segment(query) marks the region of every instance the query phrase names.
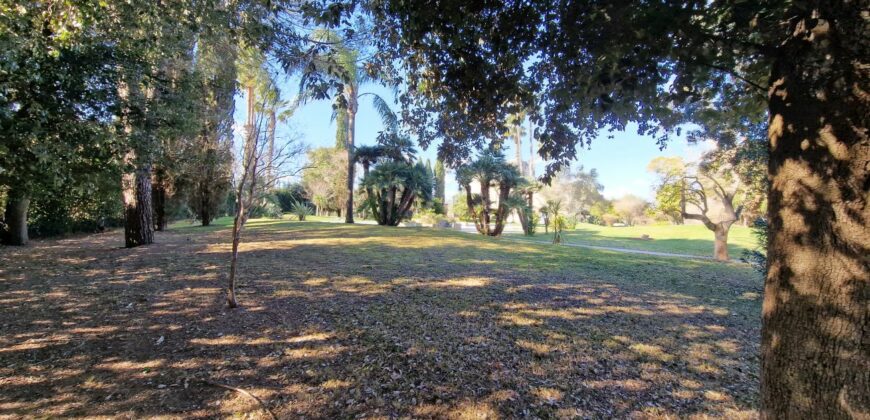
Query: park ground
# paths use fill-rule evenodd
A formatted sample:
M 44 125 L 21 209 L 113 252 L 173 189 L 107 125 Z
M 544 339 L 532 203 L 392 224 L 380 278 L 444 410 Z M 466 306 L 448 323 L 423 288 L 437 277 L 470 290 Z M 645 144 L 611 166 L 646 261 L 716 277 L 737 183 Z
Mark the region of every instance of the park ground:
M 0 418 L 106 417 L 111 418 L 270 418 L 267 409 L 278 418 L 662 418 L 687 417 L 753 418 L 757 416 L 761 277 L 745 265 L 693 259 L 667 258 L 487 238 L 445 230 L 269 220 L 252 220 L 241 249 L 240 309 L 227 310 L 222 290 L 229 258 L 228 220 L 207 229 L 180 224 L 157 236 L 155 245 L 124 250 L 121 231 L 38 242 L 24 248 L 0 248 Z M 217 384 L 248 391 L 252 397 Z
M 714 245 L 714 233 L 701 224 L 672 225 L 668 224 L 609 227 L 592 224 L 581 223 L 573 230 L 564 231 L 563 237 L 567 244 L 585 245 L 697 256 L 712 257 Z M 757 248 L 757 241 L 750 228 L 734 224 L 729 231 L 728 246 L 730 259 L 739 259 L 744 251 L 750 251 Z M 542 225 L 535 236 L 530 238 L 519 234 L 507 235 L 512 237 L 542 241 L 552 241 L 552 233 L 546 234 Z M 643 239 L 643 235 L 647 235 L 649 239 Z

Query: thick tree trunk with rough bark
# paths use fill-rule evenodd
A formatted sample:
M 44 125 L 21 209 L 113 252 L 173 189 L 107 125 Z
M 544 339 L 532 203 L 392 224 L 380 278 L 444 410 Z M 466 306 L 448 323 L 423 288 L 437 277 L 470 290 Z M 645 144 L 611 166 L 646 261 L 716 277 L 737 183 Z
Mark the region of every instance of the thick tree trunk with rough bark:
M 770 144 L 769 176 L 771 181 L 768 212 L 770 227 L 768 266 L 763 307 L 761 397 L 763 419 L 805 418 L 812 419 L 870 418 L 870 238 L 868 196 L 870 189 L 870 141 L 867 122 L 870 117 L 870 83 L 868 72 L 870 54 L 866 2 L 830 2 L 822 9 L 791 17 L 790 38 L 780 47 L 771 75 L 769 140 Z
M 199 215 L 201 226 L 209 226 L 214 217 L 214 216 L 211 212 L 211 188 L 208 179 L 204 179 L 200 184 L 198 189 L 200 196 L 200 213 Z
M 729 255 L 727 243 L 730 227 L 733 222 L 722 222 L 715 225 L 714 234 L 714 258 L 719 261 L 729 261 Z
M 153 243 L 152 195 L 151 174 L 151 164 L 142 164 L 134 172 L 122 174 L 122 190 L 125 220 L 125 246 L 129 248 Z
M 164 231 L 166 227 L 167 223 L 166 210 L 165 212 L 166 198 L 167 194 L 165 185 L 166 181 L 165 178 L 158 173 L 155 180 L 152 193 L 153 203 L 153 207 L 154 231 Z
M 5 221 L 7 230 L 4 234 L 4 242 L 8 245 L 22 246 L 27 244 L 29 240 L 28 233 L 27 217 L 30 200 L 29 194 L 13 188 L 8 193 L 5 211 Z

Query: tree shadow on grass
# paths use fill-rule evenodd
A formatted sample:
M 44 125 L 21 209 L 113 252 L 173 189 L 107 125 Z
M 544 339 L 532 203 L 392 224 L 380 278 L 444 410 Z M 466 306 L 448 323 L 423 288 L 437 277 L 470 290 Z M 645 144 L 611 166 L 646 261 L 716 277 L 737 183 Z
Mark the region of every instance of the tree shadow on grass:
M 758 300 L 745 297 L 757 286 L 748 273 L 698 261 L 676 261 L 594 252 L 581 256 L 543 247 L 413 230 L 325 225 L 284 230 L 259 228 L 247 232 L 241 258 L 240 310 L 225 310 L 221 288 L 228 257 L 227 232 L 161 234 L 154 246 L 129 250 L 110 248 L 118 234 L 100 235 L 71 242 L 47 241 L 28 249 L 1 252 L 0 311 L 3 320 L 0 359 L 0 416 L 151 416 L 208 417 L 263 412 L 243 396 L 202 383 L 208 381 L 234 385 L 253 392 L 281 417 L 347 418 L 361 414 L 418 417 L 584 417 L 646 415 L 751 415 L 757 402 Z

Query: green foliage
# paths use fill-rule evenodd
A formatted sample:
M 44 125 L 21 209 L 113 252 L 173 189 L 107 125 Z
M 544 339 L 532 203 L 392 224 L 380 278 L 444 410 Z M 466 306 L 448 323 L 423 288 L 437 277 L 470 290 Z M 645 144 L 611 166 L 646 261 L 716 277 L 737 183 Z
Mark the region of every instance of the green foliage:
M 273 190 L 272 193 L 283 212 L 291 212 L 295 204 L 300 203 L 307 204 L 308 200 L 306 198 L 306 192 L 302 184 L 298 183 L 293 183 L 284 187 Z
M 372 213 L 379 225 L 397 226 L 401 221 L 410 216 L 411 207 L 417 198 L 425 201 L 431 199 L 434 181 L 431 174 L 422 163 L 411 164 L 401 160 L 387 160 L 377 164 L 361 182 L 370 197 L 375 199 L 370 201 Z
M 769 232 L 770 228 L 768 223 L 765 219 L 759 218 L 753 222 L 752 233 L 756 241 L 757 245 L 754 249 L 743 249 L 741 256 L 741 260 L 749 264 L 757 271 L 763 274 L 767 274 L 767 248 Z
M 566 215 L 574 217 L 587 214 L 594 205 L 606 201 L 602 194 L 603 186 L 598 180 L 598 172 L 594 169 L 587 171 L 581 166 L 574 171 L 569 167 L 561 170 L 551 182 L 549 186 L 545 186 L 540 193 L 545 200 L 559 200 L 562 204 L 562 210 Z
M 526 232 L 523 233 L 529 236 L 534 236 L 536 232 L 538 226 L 540 222 L 540 214 L 534 211 L 530 211 L 528 214 L 528 228 Z
M 568 221 L 564 215 L 557 215 L 552 219 L 554 237 L 553 238 L 553 244 L 560 244 L 564 243 L 563 232 L 567 227 Z
M 347 176 L 347 156 L 343 151 L 335 148 L 318 148 L 308 151 L 308 163 L 302 174 L 302 184 L 305 188 L 306 194 L 314 205 L 325 211 L 340 211 L 344 206 L 347 196 L 346 180 Z
M 529 109 L 542 155 L 551 162 L 546 169 L 551 176 L 577 156 L 578 148 L 589 145 L 602 130 L 621 130 L 635 122 L 639 134 L 655 136 L 662 145 L 687 119 L 717 128 L 723 127 L 712 113 L 732 110 L 724 121 L 765 119 L 763 110 L 772 54 L 789 32 L 781 30 L 780 18 L 799 12 L 788 3 L 720 2 L 709 4 L 590 3 L 533 1 L 520 3 L 496 2 L 481 5 L 473 2 L 421 3 L 388 1 L 371 4 L 383 53 L 398 62 L 405 77 L 405 120 L 412 124 L 424 147 L 440 140 L 439 149 L 449 165 L 461 164 L 483 141 L 499 142 L 510 115 Z M 796 8 L 804 16 L 813 8 Z
M 510 199 L 512 190 L 526 183 L 516 167 L 506 162 L 504 154 L 498 149 L 491 148 L 481 152 L 478 158 L 457 168 L 456 173 L 457 182 L 466 190 L 466 202 L 478 232 L 484 235 L 497 236 L 501 234 L 510 211 Z M 497 191 L 498 206 L 494 209 L 490 189 Z M 475 181 L 481 189 L 479 194 L 472 194 L 472 185 Z
M 472 221 L 472 216 L 467 204 L 466 198 L 464 194 L 458 194 L 453 197 L 453 201 L 452 210 L 454 216 L 459 220 L 466 222 Z
M 302 201 L 293 201 L 290 207 L 290 213 L 297 217 L 298 221 L 304 221 L 306 217 L 313 214 L 311 207 L 306 203 Z
M 32 197 L 28 217 L 28 229 L 32 237 L 42 237 L 69 234 L 79 232 L 97 232 L 109 227 L 119 226 L 123 224 L 123 210 L 120 202 L 117 198 L 120 193 L 120 184 L 107 177 L 106 180 L 92 185 L 90 190 L 70 189 L 41 190 Z
M 279 204 L 275 198 L 271 196 L 267 196 L 263 201 L 253 206 L 249 211 L 248 218 L 263 218 L 280 219 L 283 217 L 283 213 Z
M 443 213 L 443 204 L 446 203 L 445 187 L 445 183 L 446 171 L 443 161 L 441 159 L 437 159 L 434 167 L 435 183 L 435 200 L 438 201 L 439 199 L 442 204 L 442 208 L 441 213 Z

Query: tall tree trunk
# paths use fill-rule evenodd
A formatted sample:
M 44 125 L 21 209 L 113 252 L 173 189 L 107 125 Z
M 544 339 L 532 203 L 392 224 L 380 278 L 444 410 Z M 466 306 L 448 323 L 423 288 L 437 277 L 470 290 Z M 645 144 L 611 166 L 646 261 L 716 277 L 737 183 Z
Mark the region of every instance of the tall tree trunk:
M 138 165 L 134 172 L 122 174 L 122 188 L 125 222 L 125 246 L 129 248 L 153 243 L 152 197 L 151 172 L 151 163 L 146 163 Z M 127 157 L 129 161 L 134 161 L 133 153 L 129 152 Z
M 521 175 L 525 176 L 525 171 L 523 167 L 522 154 L 521 148 L 522 146 L 522 134 L 520 130 L 522 126 L 516 126 L 515 129 L 514 137 L 516 154 L 515 152 L 516 164 L 518 169 Z
M 210 179 L 204 179 L 200 181 L 198 190 L 200 195 L 200 216 L 201 226 L 209 226 L 214 217 L 212 213 L 211 198 Z
M 231 254 L 231 264 L 227 287 L 227 303 L 229 308 L 236 308 L 238 305 L 235 292 L 236 286 L 236 274 L 238 266 L 238 250 L 241 237 L 241 231 L 244 223 L 243 218 L 246 210 L 242 199 L 238 199 L 237 204 L 238 208 L 234 220 L 232 241 Z M 244 188 L 240 187 L 237 191 L 241 192 Z
M 153 202 L 153 207 L 154 231 L 164 231 L 167 224 L 167 220 L 165 208 L 166 198 L 166 181 L 163 170 L 159 169 L 156 171 L 152 194 Z
M 863 418 L 870 416 L 870 238 L 868 199 L 870 184 L 870 141 L 867 122 L 870 117 L 870 83 L 867 72 L 870 53 L 865 2 L 819 2 L 826 9 L 799 11 L 790 19 L 789 38 L 780 48 L 772 70 L 769 103 L 769 176 L 771 183 L 768 212 L 770 226 L 768 265 L 763 305 L 761 399 L 763 419 L 810 418 L 820 419 Z
M 535 179 L 535 171 L 534 167 L 535 163 L 535 153 L 536 155 L 535 146 L 535 142 L 531 119 L 530 117 L 528 122 L 529 128 L 529 140 L 530 146 L 529 171 L 531 178 Z
M 355 118 L 357 110 L 356 107 L 356 94 L 355 90 L 351 90 L 350 94 L 348 94 L 347 149 L 348 168 L 347 173 L 347 198 L 345 208 L 345 223 L 354 223 L 354 201 L 353 199 L 355 175 L 355 161 L 354 156 L 355 150 Z
M 273 188 L 275 180 L 274 164 L 275 154 L 275 140 L 277 124 L 277 119 L 275 110 L 273 108 L 269 113 L 269 118 L 267 130 L 268 139 L 266 164 L 267 163 L 266 171 L 265 186 L 268 188 Z
M 5 233 L 4 242 L 8 245 L 22 246 L 27 244 L 29 240 L 28 234 L 27 217 L 30 200 L 29 194 L 13 187 L 8 193 L 5 211 L 5 222 L 7 226 L 7 230 Z
M 714 258 L 719 261 L 729 261 L 729 255 L 727 243 L 730 226 L 733 222 L 722 222 L 716 224 L 714 231 Z

